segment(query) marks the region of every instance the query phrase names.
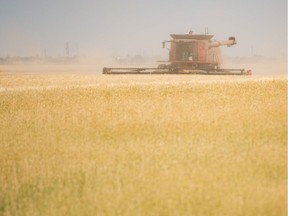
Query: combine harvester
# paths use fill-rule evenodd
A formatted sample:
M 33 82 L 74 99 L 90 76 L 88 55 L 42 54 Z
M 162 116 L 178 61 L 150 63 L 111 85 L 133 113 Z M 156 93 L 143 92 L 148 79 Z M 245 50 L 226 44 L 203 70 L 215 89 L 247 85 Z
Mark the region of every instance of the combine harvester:
M 235 37 L 229 37 L 229 39 L 224 41 L 211 41 L 214 35 L 202 34 L 193 34 L 190 30 L 189 34 L 171 34 L 171 40 L 162 42 L 164 49 L 166 43 L 170 43 L 169 61 L 166 60 L 167 64 L 161 64 L 156 68 L 148 68 L 142 67 L 132 68 L 111 68 L 103 67 L 103 74 L 192 74 L 215 75 L 250 75 L 252 74 L 250 70 L 246 71 L 243 69 L 223 69 L 220 67 L 221 63 L 221 57 L 220 46 L 226 45 L 229 47 L 235 45 L 236 41 Z

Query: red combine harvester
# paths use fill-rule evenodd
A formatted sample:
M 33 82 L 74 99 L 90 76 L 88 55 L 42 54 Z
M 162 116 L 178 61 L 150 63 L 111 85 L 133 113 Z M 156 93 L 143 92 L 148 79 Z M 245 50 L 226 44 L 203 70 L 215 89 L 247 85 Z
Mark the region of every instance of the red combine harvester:
M 221 57 L 220 46 L 226 45 L 229 47 L 235 45 L 236 41 L 235 37 L 229 37 L 229 39 L 224 41 L 211 41 L 214 35 L 202 34 L 193 34 L 190 30 L 189 34 L 171 34 L 171 40 L 162 42 L 164 49 L 166 43 L 170 43 L 169 60 L 167 64 L 161 64 L 156 68 L 131 68 L 103 68 L 103 74 L 194 74 L 217 75 L 252 75 L 250 70 L 246 71 L 243 69 L 224 69 L 220 68 L 221 62 Z

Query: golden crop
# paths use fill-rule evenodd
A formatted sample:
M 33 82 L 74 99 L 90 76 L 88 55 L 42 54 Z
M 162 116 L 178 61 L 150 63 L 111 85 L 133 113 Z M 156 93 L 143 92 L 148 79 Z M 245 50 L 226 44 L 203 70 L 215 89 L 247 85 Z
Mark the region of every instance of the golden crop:
M 157 215 L 227 215 L 232 216 L 285 215 L 287 204 L 287 81 L 283 79 L 261 79 L 241 77 L 221 77 L 157 75 L 153 76 L 115 76 L 51 74 L 41 75 L 27 75 L 1 74 L 0 82 L 0 215 Z

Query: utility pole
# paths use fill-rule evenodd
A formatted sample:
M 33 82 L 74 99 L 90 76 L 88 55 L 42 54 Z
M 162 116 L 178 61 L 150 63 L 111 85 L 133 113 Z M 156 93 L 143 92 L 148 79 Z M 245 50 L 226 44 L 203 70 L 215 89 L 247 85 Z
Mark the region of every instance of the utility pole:
M 69 58 L 69 42 L 66 42 L 66 57 Z

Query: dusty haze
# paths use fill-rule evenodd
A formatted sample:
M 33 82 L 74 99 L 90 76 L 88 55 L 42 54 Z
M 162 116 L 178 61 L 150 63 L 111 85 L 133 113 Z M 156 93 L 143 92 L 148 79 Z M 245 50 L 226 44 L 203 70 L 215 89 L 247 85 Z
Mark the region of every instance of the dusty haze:
M 191 30 L 199 34 L 204 33 L 205 28 L 208 28 L 210 34 L 215 35 L 214 40 L 225 40 L 230 36 L 236 36 L 237 46 L 222 49 L 223 56 L 244 57 L 263 56 L 267 58 L 286 59 L 287 53 L 287 4 L 285 0 L 267 1 L 255 0 L 251 1 L 245 0 L 230 1 L 226 0 L 217 1 L 205 0 L 196 2 L 185 0 L 180 2 L 175 0 L 161 1 L 133 1 L 129 0 L 109 1 L 92 1 L 88 0 L 82 1 L 70 1 L 17 0 L 13 1 L 0 1 L 0 57 L 30 56 L 37 57 L 70 57 L 93 58 L 102 55 L 109 58 L 141 55 L 147 57 L 159 56 L 164 59 L 167 55 L 167 50 L 161 48 L 161 42 L 169 39 L 169 33 L 186 33 Z

